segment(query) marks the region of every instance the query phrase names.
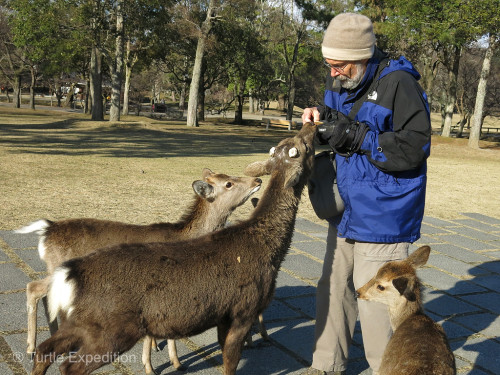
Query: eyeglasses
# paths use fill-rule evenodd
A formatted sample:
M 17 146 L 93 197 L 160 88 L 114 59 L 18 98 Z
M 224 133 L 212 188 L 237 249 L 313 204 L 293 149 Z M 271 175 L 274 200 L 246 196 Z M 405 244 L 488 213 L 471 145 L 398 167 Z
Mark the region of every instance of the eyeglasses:
M 332 69 L 339 73 L 345 73 L 344 70 L 350 63 L 349 62 L 344 65 L 345 66 L 340 67 L 329 64 L 326 60 L 323 60 L 324 64 L 328 69 Z

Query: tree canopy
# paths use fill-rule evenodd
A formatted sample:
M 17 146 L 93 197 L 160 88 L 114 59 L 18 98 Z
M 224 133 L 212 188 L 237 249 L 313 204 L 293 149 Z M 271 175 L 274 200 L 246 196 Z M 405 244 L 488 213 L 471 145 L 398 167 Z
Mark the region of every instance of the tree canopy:
M 2 34 L 0 53 L 0 80 L 20 92 L 21 81 L 28 82 L 33 94 L 36 85 L 55 87 L 84 79 L 89 86 L 93 119 L 103 119 L 103 101 L 113 85 L 113 114 L 123 105 L 128 113 L 129 90 L 142 93 L 134 98 L 150 97 L 151 101 L 169 97 L 176 100 L 182 109 L 186 100 L 192 101 L 196 97 L 197 117 L 203 116 L 205 101 L 222 107 L 228 103 L 235 103 L 235 122 L 241 122 L 243 107 L 249 102 L 249 111 L 272 100 L 280 100 L 288 118 L 292 118 L 294 106 L 314 105 L 321 101 L 326 71 L 322 68 L 321 43 L 323 32 L 333 16 L 346 11 L 358 11 L 370 17 L 374 23 L 378 46 L 393 54 L 403 54 L 412 60 L 422 74 L 422 85 L 427 92 L 433 109 L 443 111 L 443 134 L 449 134 L 453 113 L 465 114 L 463 79 L 468 70 L 459 68 L 470 61 L 470 53 L 480 56 L 472 68 L 479 86 L 479 76 L 485 80 L 484 90 L 496 90 L 500 19 L 498 15 L 498 0 L 207 0 L 184 1 L 136 0 L 1 0 L 0 7 Z M 483 113 L 498 114 L 499 102 L 485 99 Z M 483 63 L 488 48 L 491 52 L 491 66 L 488 70 L 496 79 L 485 77 Z M 474 102 L 477 98 L 476 91 L 468 87 L 467 102 Z M 203 38 L 203 51 L 198 62 L 196 53 Z M 198 84 L 188 97 L 188 87 L 193 88 L 193 76 Z M 467 111 L 469 118 L 475 106 L 467 104 Z M 125 90 L 122 96 L 116 90 Z

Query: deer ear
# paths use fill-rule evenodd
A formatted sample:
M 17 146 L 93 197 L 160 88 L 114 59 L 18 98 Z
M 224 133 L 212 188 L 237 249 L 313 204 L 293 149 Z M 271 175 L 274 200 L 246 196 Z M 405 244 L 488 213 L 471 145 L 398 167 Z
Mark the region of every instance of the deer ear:
M 317 131 L 317 127 L 314 123 L 310 122 L 306 122 L 308 123 L 303 124 L 302 128 L 298 134 L 300 136 L 304 139 L 307 144 L 313 143 L 312 142 L 314 137 Z
M 256 197 L 252 198 L 251 199 L 252 206 L 255 207 L 253 208 L 257 207 L 257 206 L 259 202 L 259 198 L 254 198 Z
M 268 160 L 264 162 L 260 161 L 256 162 L 254 162 L 250 164 L 245 168 L 244 173 L 246 175 L 252 177 L 257 177 L 270 174 L 269 167 L 269 160 Z
M 202 179 L 204 180 L 210 176 L 211 175 L 213 175 L 213 172 L 208 168 L 204 168 L 202 172 Z
M 209 200 L 214 198 L 214 189 L 212 185 L 203 181 L 198 180 L 193 182 L 192 187 L 195 193 L 200 197 L 204 199 Z
M 431 250 L 429 246 L 422 246 L 412 253 L 406 260 L 412 267 L 417 268 L 418 268 L 426 264 L 430 254 L 430 250 Z
M 302 166 L 299 164 L 297 164 L 293 166 L 289 166 L 289 167 L 286 172 L 284 188 L 289 188 L 294 186 L 298 183 L 303 170 Z
M 412 302 L 416 300 L 416 296 L 412 289 L 413 285 L 413 283 L 406 277 L 398 277 L 400 278 L 393 279 L 392 283 L 393 283 L 394 287 L 398 290 L 400 294 L 404 296 L 408 301 L 412 301 Z

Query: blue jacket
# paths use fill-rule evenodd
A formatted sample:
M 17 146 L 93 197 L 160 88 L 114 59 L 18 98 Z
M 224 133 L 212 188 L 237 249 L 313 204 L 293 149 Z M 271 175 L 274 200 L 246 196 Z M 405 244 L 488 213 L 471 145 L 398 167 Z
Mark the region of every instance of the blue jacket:
M 376 76 L 378 69 L 382 69 L 373 89 L 360 108 L 354 120 L 368 124 L 369 130 L 362 144 L 360 152 L 348 157 L 336 155 L 338 188 L 345 205 L 344 215 L 328 220 L 337 227 L 339 237 L 361 241 L 382 243 L 415 242 L 420 236 L 420 231 L 424 210 L 426 186 L 426 160 L 430 153 L 431 128 L 428 104 L 426 94 L 417 82 L 420 76 L 409 61 L 402 57 L 397 60 L 389 60 L 383 52 L 377 50 L 369 61 L 364 78 L 358 87 L 351 91 L 343 89 L 332 79 L 327 80 L 324 102 L 327 110 L 337 110 L 348 115 L 353 105 L 363 94 Z

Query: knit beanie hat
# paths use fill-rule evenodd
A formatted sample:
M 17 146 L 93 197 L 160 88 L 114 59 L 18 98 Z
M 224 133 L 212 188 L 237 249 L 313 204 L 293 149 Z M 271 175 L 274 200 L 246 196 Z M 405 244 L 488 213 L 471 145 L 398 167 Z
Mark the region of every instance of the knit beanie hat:
M 322 46 L 322 53 L 324 58 L 343 61 L 354 61 L 361 60 L 372 57 L 376 40 L 373 30 L 373 25 L 370 19 L 364 15 L 353 13 L 344 13 L 338 15 L 332 19 L 324 35 Z

